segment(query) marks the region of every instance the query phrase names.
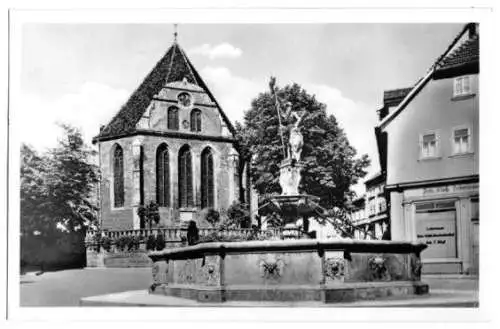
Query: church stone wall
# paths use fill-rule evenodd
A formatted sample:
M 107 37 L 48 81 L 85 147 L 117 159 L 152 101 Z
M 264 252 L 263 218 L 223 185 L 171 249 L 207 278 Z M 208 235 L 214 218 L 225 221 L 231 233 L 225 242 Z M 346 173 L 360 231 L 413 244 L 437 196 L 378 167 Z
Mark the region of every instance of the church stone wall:
M 170 208 L 160 207 L 160 226 L 172 226 L 180 223 L 180 215 L 178 207 L 178 157 L 179 149 L 187 143 L 191 149 L 193 169 L 193 193 L 195 205 L 194 218 L 203 226 L 200 216 L 201 198 L 201 153 L 205 147 L 210 147 L 213 153 L 214 163 L 215 209 L 220 210 L 227 209 L 236 198 L 239 187 L 238 182 L 234 177 L 234 162 L 229 155 L 233 147 L 231 143 L 153 136 L 132 136 L 115 140 L 100 142 L 100 157 L 102 174 L 101 193 L 103 229 L 132 229 L 137 228 L 137 217 L 136 213 L 137 199 L 134 195 L 134 166 L 133 145 L 140 143 L 143 156 L 143 199 L 145 204 L 156 200 L 156 150 L 163 143 L 167 144 L 169 151 L 170 173 Z M 115 144 L 119 144 L 123 148 L 124 160 L 124 182 L 125 190 L 124 207 L 119 209 L 113 209 L 113 153 Z

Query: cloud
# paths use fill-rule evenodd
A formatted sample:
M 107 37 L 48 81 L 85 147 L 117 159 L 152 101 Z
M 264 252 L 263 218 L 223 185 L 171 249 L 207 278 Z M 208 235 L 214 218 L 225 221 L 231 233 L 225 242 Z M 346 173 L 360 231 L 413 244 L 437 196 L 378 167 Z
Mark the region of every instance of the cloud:
M 316 95 L 316 99 L 321 102 L 326 104 L 328 114 L 333 114 L 336 118 L 339 124 L 345 131 L 351 145 L 355 147 L 359 155 L 367 153 L 371 160 L 371 165 L 368 169 L 368 175 L 362 181 L 374 174 L 379 170 L 378 154 L 375 136 L 374 129 L 378 122 L 376 109 L 369 106 L 363 103 L 352 100 L 344 96 L 340 90 L 327 85 L 315 84 L 306 84 L 302 85 L 308 92 Z M 364 185 L 360 183 L 353 188 L 359 194 L 364 192 Z
M 204 44 L 200 46 L 194 48 L 189 51 L 190 54 L 196 54 L 206 56 L 211 59 L 222 58 L 239 58 L 242 54 L 242 50 L 228 43 L 223 43 L 216 45 L 212 46 L 209 44 Z
M 19 133 L 20 141 L 30 144 L 40 150 L 49 147 L 54 147 L 61 132 L 56 125 L 57 122 L 66 123 L 73 125 L 81 129 L 84 138 L 89 144 L 94 136 L 98 134 L 100 125 L 107 124 L 120 107 L 126 100 L 129 94 L 126 90 L 113 88 L 107 85 L 95 82 L 86 82 L 74 93 L 66 94 L 52 100 L 48 100 L 37 94 L 22 94 L 18 104 L 12 113 L 12 129 Z
M 266 86 L 266 82 L 263 80 L 260 82 L 248 79 L 234 75 L 227 67 L 214 67 L 208 66 L 201 69 L 201 74 L 221 106 L 232 122 L 242 120 L 244 112 L 250 108 L 252 99 L 256 97 L 261 92 L 265 91 Z
M 346 133 L 350 143 L 357 149 L 358 155 L 368 154 L 373 163 L 368 169 L 368 174 L 362 181 L 375 173 L 379 170 L 377 147 L 374 132 L 374 128 L 378 121 L 375 109 L 363 103 L 345 97 L 339 89 L 328 85 L 311 83 L 303 83 L 302 86 L 311 94 L 315 94 L 318 101 L 326 104 L 328 113 L 334 115 Z M 226 67 L 215 67 L 207 66 L 201 70 L 201 74 L 204 78 L 225 112 L 234 123 L 235 120 L 242 121 L 243 113 L 250 108 L 251 100 L 261 92 L 266 91 L 267 80 L 256 81 L 235 75 Z M 364 193 L 364 184 L 361 182 L 352 188 L 359 194 Z

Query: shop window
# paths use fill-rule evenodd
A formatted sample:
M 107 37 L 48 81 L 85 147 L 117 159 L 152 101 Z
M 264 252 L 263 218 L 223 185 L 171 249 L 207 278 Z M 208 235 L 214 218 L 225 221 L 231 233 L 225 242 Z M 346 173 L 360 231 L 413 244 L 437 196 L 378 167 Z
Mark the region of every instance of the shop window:
M 417 212 L 415 215 L 415 225 L 417 241 L 424 243 L 428 246 L 422 253 L 422 259 L 439 258 L 457 258 L 456 213 L 455 208 L 450 208 L 451 203 L 447 201 L 445 202 L 439 202 L 420 204 L 416 205 Z

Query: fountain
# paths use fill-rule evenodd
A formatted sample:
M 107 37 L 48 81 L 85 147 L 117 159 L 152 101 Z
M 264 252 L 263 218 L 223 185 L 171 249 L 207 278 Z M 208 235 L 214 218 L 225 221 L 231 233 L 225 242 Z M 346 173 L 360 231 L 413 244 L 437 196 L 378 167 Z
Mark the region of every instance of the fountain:
M 385 298 L 391 296 L 404 296 L 428 293 L 429 287 L 420 280 L 421 269 L 420 254 L 427 245 L 420 243 L 383 241 L 294 239 L 273 241 L 218 242 L 202 243 L 197 245 L 150 252 L 148 256 L 153 260 L 152 271 L 152 281 L 149 291 L 150 295 L 181 297 L 203 303 L 221 303 L 233 301 L 246 302 L 260 302 L 264 301 L 283 302 L 315 301 L 325 303 L 347 302 L 356 300 Z M 285 224 L 294 224 L 300 216 L 309 217 L 319 210 L 318 197 L 299 193 L 299 185 L 304 164 L 301 160 L 303 138 L 299 126 L 305 114 L 291 111 L 291 104 L 287 104 L 286 116 L 294 115 L 296 121 L 289 129 L 289 143 L 285 157 L 280 166 L 281 195 L 269 197 L 269 202 L 275 206 L 283 217 Z M 274 80 L 271 79 L 271 89 L 274 94 Z M 278 108 L 278 115 L 281 123 L 281 115 Z
M 199 302 L 256 301 L 319 301 L 327 303 L 380 298 L 396 295 L 424 294 L 428 292 L 428 285 L 420 282 L 420 252 L 425 248 L 426 244 L 407 242 L 303 239 L 297 240 L 233 242 L 223 243 L 213 242 L 149 253 L 149 257 L 153 260 L 151 293 L 193 299 Z M 318 197 L 299 193 L 299 185 L 304 164 L 301 160 L 303 141 L 300 125 L 306 112 L 297 113 L 291 110 L 291 104 L 287 103 L 285 117 L 295 116 L 295 123 L 289 127 L 289 143 L 285 157 L 280 166 L 280 183 L 283 193 L 269 198 L 270 202 L 279 209 L 285 224 L 294 224 L 300 216 L 308 217 L 318 212 Z M 279 121 L 281 127 L 281 115 L 274 87 L 275 80 L 271 79 L 270 88 L 276 99 Z

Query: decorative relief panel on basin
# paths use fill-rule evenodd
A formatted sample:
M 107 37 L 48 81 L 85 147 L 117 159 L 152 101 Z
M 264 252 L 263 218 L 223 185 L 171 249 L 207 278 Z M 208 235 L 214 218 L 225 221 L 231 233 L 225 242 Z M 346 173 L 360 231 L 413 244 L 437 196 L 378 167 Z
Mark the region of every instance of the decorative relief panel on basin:
M 185 284 L 192 284 L 196 282 L 196 263 L 197 259 L 189 259 L 185 260 L 175 260 L 175 266 L 178 271 L 176 271 L 176 283 Z
M 266 255 L 261 257 L 257 263 L 260 269 L 261 277 L 266 280 L 275 281 L 279 281 L 283 275 L 286 264 L 282 257 L 274 255 Z
M 217 286 L 221 284 L 220 275 L 220 260 L 219 256 L 205 256 L 201 261 L 200 267 L 198 268 L 198 272 L 197 282 L 206 285 L 213 286 Z
M 420 280 L 421 276 L 422 264 L 420 259 L 421 258 L 414 254 L 413 253 L 410 257 L 411 261 L 411 274 L 412 280 Z
M 163 284 L 167 284 L 168 282 L 168 263 L 165 261 L 158 261 L 153 263 L 152 268 L 152 283 L 150 288 L 153 290 L 158 286 Z
M 326 282 L 337 281 L 343 281 L 345 274 L 345 261 L 343 257 L 333 257 L 329 258 L 326 258 L 324 262 L 324 273 Z
M 375 281 L 389 281 L 391 278 L 390 274 L 386 265 L 386 260 L 384 257 L 380 256 L 373 256 L 369 258 L 368 259 L 368 270 L 371 276 L 371 279 Z

